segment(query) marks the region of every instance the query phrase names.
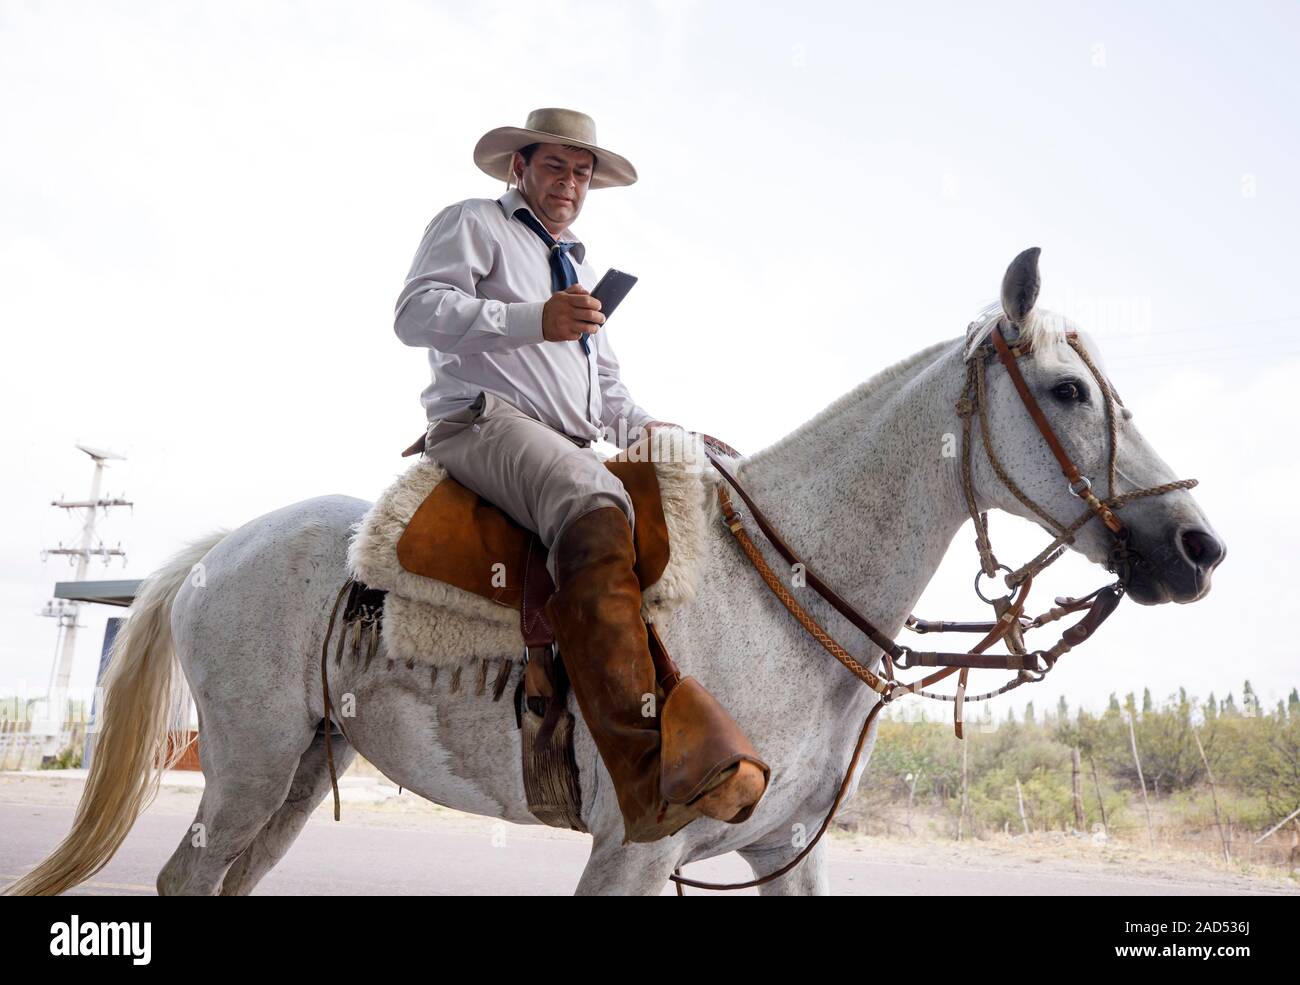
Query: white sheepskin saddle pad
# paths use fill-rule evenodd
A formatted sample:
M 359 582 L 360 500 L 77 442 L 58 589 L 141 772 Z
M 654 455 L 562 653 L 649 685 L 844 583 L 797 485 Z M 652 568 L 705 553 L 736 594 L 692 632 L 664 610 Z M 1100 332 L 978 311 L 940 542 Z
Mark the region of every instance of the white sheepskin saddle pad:
M 523 649 L 518 610 L 434 579 L 407 571 L 398 563 L 396 546 L 412 516 L 448 471 L 435 461 L 417 460 L 391 484 L 352 530 L 348 556 L 349 574 L 367 585 L 387 592 L 384 604 L 383 635 L 389 659 L 451 668 L 475 660 L 517 658 Z M 700 436 L 676 428 L 653 431 L 651 458 L 655 466 L 669 539 L 669 560 L 661 577 L 642 592 L 642 613 L 648 620 L 659 617 L 693 598 L 702 581 L 708 525 L 720 517 L 715 488 L 720 476 L 707 459 Z

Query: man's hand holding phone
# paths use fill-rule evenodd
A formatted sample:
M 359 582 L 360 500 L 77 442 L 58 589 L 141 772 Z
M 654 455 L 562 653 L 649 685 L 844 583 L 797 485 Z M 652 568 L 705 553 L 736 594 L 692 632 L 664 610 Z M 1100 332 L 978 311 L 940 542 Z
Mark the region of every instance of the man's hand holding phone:
M 543 307 L 542 318 L 543 337 L 546 341 L 563 342 L 578 340 L 584 333 L 596 334 L 606 318 L 600 311 L 601 302 L 595 298 L 581 285 L 575 284 L 564 290 L 553 294 Z

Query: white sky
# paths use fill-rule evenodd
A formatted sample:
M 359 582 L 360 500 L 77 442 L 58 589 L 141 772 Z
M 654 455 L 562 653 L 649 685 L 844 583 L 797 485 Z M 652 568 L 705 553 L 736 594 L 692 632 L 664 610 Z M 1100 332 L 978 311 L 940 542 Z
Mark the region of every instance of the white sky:
M 424 351 L 404 347 L 392 332 L 392 308 L 424 225 L 446 203 L 503 190 L 471 163 L 472 144 L 491 126 L 519 125 L 534 106 L 573 106 L 595 116 L 602 141 L 638 166 L 637 186 L 592 192 L 576 225 L 594 265 L 632 270 L 642 281 L 611 327 L 631 393 L 653 413 L 757 451 L 883 366 L 962 330 L 1019 249 L 1042 246 L 1043 305 L 1074 316 L 1099 339 L 1116 383 L 1148 438 L 1179 473 L 1202 479 L 1196 495 L 1230 549 L 1210 597 L 1196 606 L 1122 607 L 1099 637 L 1013 703 L 1103 705 L 1109 691 L 1238 693 L 1247 676 L 1268 706 L 1300 682 L 1293 634 L 1277 623 L 1296 612 L 1295 393 L 1300 362 L 1297 9 L 1293 4 L 1184 4 L 1135 13 L 1131 5 L 953 4 L 558 3 L 0 3 L 0 317 L 4 349 L 0 577 L 0 693 L 43 693 L 54 653 L 55 625 L 36 614 L 68 567 L 38 553 L 78 530 L 49 500 L 86 495 L 92 469 L 73 441 L 112 447 L 130 456 L 110 471 L 106 488 L 136 501 L 101 526 L 131 557 L 89 577 L 143 577 L 184 541 L 321 493 L 374 497 L 408 462 L 397 455 L 423 428 Z M 966 529 L 917 612 L 932 618 L 985 618 L 968 589 L 977 561 Z M 73 684 L 91 686 L 107 608 L 87 609 Z M 1092 589 L 1105 574 L 1071 558 L 1055 567 L 1042 598 Z M 998 553 L 1023 560 L 1043 544 L 1038 529 L 995 517 Z

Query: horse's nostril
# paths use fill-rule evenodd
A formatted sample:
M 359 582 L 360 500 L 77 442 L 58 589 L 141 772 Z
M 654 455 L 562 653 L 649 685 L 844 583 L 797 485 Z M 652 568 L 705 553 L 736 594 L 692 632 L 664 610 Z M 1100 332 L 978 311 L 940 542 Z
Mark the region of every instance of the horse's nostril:
M 1213 568 L 1221 559 L 1224 553 L 1223 545 L 1213 535 L 1201 530 L 1191 529 L 1182 532 L 1180 536 L 1182 547 L 1187 557 L 1198 567 L 1204 569 Z

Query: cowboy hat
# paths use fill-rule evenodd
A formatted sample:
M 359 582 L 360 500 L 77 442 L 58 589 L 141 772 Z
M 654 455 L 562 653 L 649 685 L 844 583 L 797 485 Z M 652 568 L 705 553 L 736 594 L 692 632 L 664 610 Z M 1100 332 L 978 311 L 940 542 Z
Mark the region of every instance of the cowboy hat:
M 636 170 L 627 159 L 597 145 L 596 129 L 592 117 L 580 112 L 561 108 L 541 108 L 529 113 L 524 127 L 500 127 L 489 131 L 480 138 L 474 149 L 474 162 L 488 175 L 508 183 L 511 179 L 511 164 L 514 152 L 532 143 L 555 143 L 588 149 L 598 160 L 590 181 L 589 189 L 630 185 L 637 180 Z

